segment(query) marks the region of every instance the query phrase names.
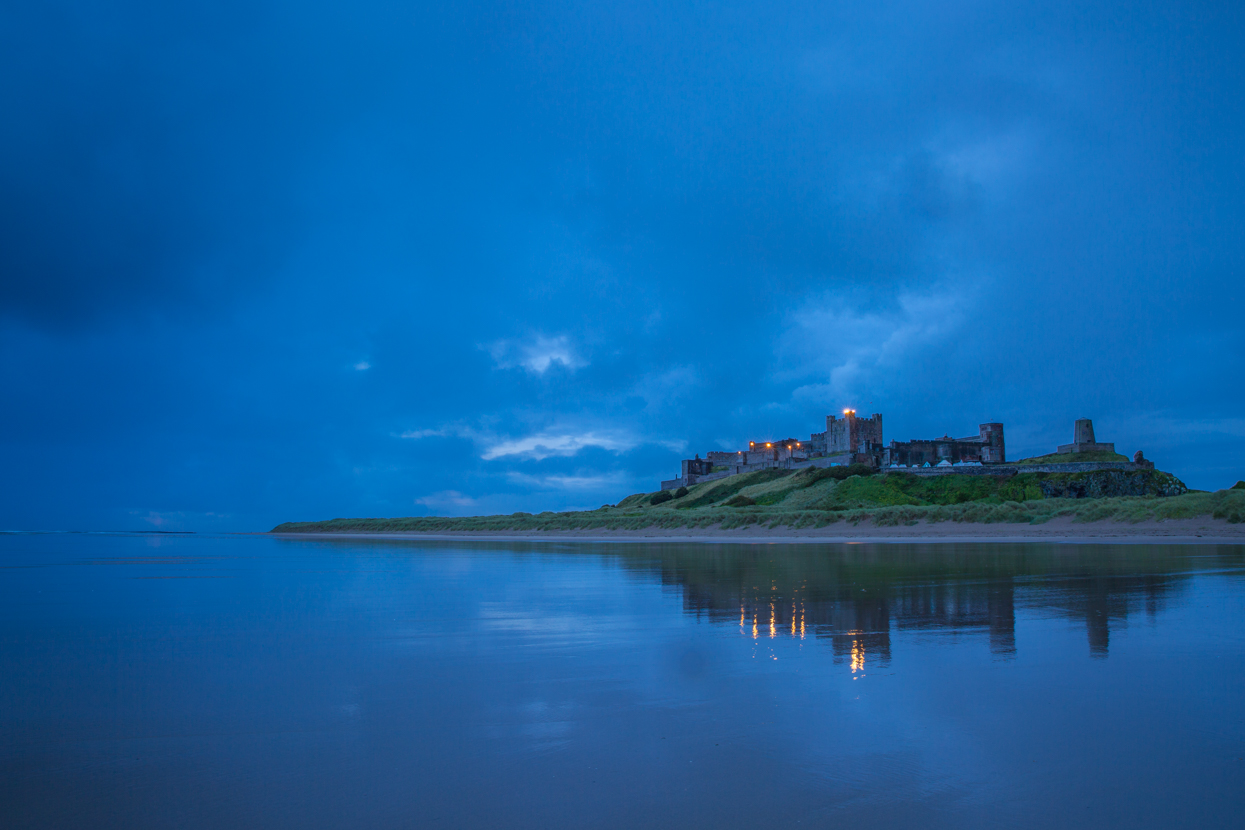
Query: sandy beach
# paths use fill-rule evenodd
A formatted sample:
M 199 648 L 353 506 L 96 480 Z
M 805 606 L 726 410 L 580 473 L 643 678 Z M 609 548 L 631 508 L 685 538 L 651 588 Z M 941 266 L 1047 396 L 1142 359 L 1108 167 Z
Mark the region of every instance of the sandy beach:
M 948 522 L 891 527 L 839 523 L 820 528 L 766 527 L 760 524 L 728 529 L 713 526 L 704 528 L 647 528 L 628 530 L 593 529 L 560 531 L 478 531 L 423 533 L 405 532 L 359 533 L 282 533 L 273 535 L 304 539 L 361 539 L 458 540 L 485 539 L 501 541 L 523 540 L 641 542 L 647 541 L 724 543 L 729 542 L 761 543 L 894 542 L 957 543 L 1023 542 L 1074 543 L 1154 543 L 1173 544 L 1194 543 L 1245 544 L 1245 525 L 1209 517 L 1133 523 L 1108 521 L 1087 523 L 1059 517 L 1041 525 L 1019 524 L 979 524 Z

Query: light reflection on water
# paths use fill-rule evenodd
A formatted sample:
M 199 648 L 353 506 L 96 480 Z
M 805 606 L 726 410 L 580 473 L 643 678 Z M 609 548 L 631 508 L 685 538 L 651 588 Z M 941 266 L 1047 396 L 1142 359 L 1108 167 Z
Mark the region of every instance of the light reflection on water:
M 299 541 L 259 537 L 0 537 L 0 826 L 596 827 L 845 824 L 853 826 L 1237 826 L 1245 788 L 1245 546 L 570 544 Z

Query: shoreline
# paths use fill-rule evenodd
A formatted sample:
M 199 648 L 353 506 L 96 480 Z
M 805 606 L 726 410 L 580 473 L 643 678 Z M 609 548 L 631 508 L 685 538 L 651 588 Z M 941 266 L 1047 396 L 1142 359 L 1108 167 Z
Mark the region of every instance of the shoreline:
M 293 539 L 376 539 L 446 541 L 511 541 L 747 543 L 1009 543 L 1040 542 L 1066 544 L 1245 544 L 1245 525 L 1208 517 L 1132 523 L 1111 521 L 1075 522 L 1063 516 L 1039 525 L 942 522 L 888 527 L 836 524 L 818 528 L 769 527 L 752 525 L 724 530 L 717 526 L 701 528 L 667 528 L 655 527 L 621 530 L 598 528 L 575 530 L 527 530 L 411 532 L 403 531 L 269 532 L 274 536 Z

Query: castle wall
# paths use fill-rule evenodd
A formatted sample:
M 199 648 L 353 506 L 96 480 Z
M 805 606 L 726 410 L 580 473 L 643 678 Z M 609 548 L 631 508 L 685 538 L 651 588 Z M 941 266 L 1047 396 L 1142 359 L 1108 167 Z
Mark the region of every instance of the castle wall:
M 1070 462 L 1045 464 L 968 467 L 943 467 L 915 468 L 899 470 L 883 470 L 883 472 L 900 472 L 923 476 L 952 475 L 988 475 L 1009 477 L 1022 473 L 1076 473 L 1109 470 L 1137 471 L 1154 469 L 1152 462 L 1139 463 L 1127 462 Z
M 681 476 L 685 478 L 689 476 L 698 476 L 710 474 L 713 466 L 711 460 L 695 458 L 697 459 L 686 459 L 681 462 Z
M 980 424 L 978 436 L 956 439 L 948 437 L 928 440 L 916 440 L 905 442 L 892 441 L 882 454 L 882 467 L 889 467 L 896 464 L 906 467 L 919 466 L 925 463 L 936 465 L 944 460 L 953 464 L 963 462 L 975 462 L 985 464 L 997 464 L 1006 462 L 1003 425 L 999 423 Z

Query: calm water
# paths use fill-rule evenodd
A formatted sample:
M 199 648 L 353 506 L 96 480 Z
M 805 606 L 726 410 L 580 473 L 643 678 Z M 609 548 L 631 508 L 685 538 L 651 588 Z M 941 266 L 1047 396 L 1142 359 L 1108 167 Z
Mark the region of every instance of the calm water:
M 1241 827 L 1245 817 L 1245 546 L 863 545 L 649 545 L 291 541 L 262 537 L 0 535 L 0 826 L 7 828 L 462 827 Z

